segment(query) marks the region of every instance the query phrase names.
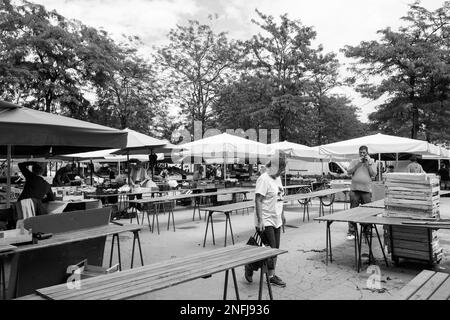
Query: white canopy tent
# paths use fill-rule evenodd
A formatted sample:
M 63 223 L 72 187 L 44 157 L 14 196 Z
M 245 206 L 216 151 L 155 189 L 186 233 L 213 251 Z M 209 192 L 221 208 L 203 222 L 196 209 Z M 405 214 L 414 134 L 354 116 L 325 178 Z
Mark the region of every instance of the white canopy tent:
M 191 157 L 194 157 L 194 163 L 201 163 L 203 159 L 207 161 L 213 159 L 223 159 L 224 167 L 226 169 L 226 163 L 234 163 L 236 158 L 243 159 L 248 159 L 250 163 L 256 163 L 260 159 L 270 157 L 271 151 L 269 145 L 252 140 L 243 138 L 239 136 L 233 135 L 226 133 L 215 135 L 177 146 L 180 151 L 181 149 L 180 156 L 185 160 Z M 226 179 L 226 171 L 224 173 L 224 179 Z
M 370 154 L 378 154 L 378 160 L 381 160 L 381 154 L 387 153 L 396 154 L 396 160 L 398 163 L 398 153 L 407 153 L 430 156 L 439 156 L 441 153 L 441 148 L 426 141 L 394 136 L 379 133 L 377 134 L 362 137 L 319 146 L 319 153 L 325 155 L 336 155 L 350 157 L 356 157 L 359 153 L 359 147 L 363 145 L 367 146 Z

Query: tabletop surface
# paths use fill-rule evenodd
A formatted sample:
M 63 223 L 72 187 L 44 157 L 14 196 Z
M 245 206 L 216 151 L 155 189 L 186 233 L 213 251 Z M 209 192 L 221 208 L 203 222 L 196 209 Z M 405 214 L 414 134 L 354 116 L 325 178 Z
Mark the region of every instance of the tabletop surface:
M 118 300 L 127 299 L 147 293 L 220 272 L 279 255 L 288 251 L 266 247 L 242 245 L 235 245 L 183 257 L 171 259 L 145 266 L 87 279 L 80 280 L 80 289 L 71 290 L 64 284 L 36 290 L 39 295 L 48 299 L 63 300 L 78 299 L 87 300 Z
M 121 226 L 114 224 L 110 224 L 102 226 L 82 229 L 73 231 L 60 233 L 55 233 L 50 239 L 41 240 L 36 244 L 29 244 L 16 246 L 16 249 L 7 253 L 19 253 L 21 252 L 39 249 L 80 241 L 87 240 L 100 237 L 124 232 L 141 230 L 144 226 L 136 225 L 129 225 Z
M 183 194 L 167 196 L 148 198 L 129 200 L 130 203 L 138 203 L 142 204 L 166 201 L 170 201 L 184 199 L 209 196 L 221 195 L 237 193 L 249 193 L 254 191 L 254 189 L 235 189 L 229 188 L 231 189 L 225 189 L 214 192 L 199 193 Z
M 316 218 L 313 220 L 322 221 L 354 222 L 356 223 L 388 225 L 415 226 L 429 228 L 446 229 L 450 229 L 450 219 L 445 217 L 450 216 L 450 198 L 440 198 L 440 203 L 441 219 L 415 219 L 404 217 L 392 217 L 382 216 L 386 213 L 384 207 L 368 204 L 347 210 L 342 211 L 326 216 Z M 374 204 L 385 200 L 379 200 L 371 203 Z
M 308 193 L 302 193 L 298 194 L 286 195 L 284 198 L 285 201 L 297 200 L 301 200 L 311 198 L 318 197 L 322 197 L 335 194 L 342 192 L 347 192 L 351 190 L 348 188 L 339 188 L 333 189 L 335 188 L 331 188 L 329 189 L 315 191 Z
M 251 208 L 255 206 L 255 202 L 253 201 L 244 201 L 240 202 L 229 204 L 218 206 L 200 208 L 201 211 L 205 211 L 224 212 L 228 212 L 242 209 Z

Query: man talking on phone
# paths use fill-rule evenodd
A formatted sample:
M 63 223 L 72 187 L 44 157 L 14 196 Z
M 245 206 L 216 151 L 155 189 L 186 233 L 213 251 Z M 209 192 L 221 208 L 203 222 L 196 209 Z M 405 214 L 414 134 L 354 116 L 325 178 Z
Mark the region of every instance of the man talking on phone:
M 350 199 L 350 208 L 358 207 L 361 204 L 365 204 L 371 202 L 371 189 L 372 179 L 376 174 L 376 167 L 374 159 L 370 158 L 367 146 L 361 146 L 359 149 L 359 158 L 351 161 L 347 172 L 352 176 Z M 349 227 L 347 235 L 347 239 L 352 240 L 355 238 L 355 230 L 353 224 L 349 223 Z

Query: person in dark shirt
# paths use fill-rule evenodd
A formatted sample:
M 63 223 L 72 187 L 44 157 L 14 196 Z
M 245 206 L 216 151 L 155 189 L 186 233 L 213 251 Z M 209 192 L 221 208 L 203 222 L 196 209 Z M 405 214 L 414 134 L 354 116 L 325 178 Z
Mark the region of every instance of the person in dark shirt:
M 441 168 L 439 170 L 437 174 L 440 176 L 440 180 L 441 188 L 442 190 L 447 189 L 450 187 L 450 175 L 449 170 L 446 164 L 443 164 Z
M 18 201 L 30 198 L 39 200 L 42 202 L 54 201 L 54 195 L 50 185 L 42 176 L 44 171 L 41 165 L 35 162 L 24 162 L 18 164 L 19 168 L 26 180 L 23 190 L 18 199 Z M 32 164 L 32 169 L 31 171 L 27 168 Z
M 67 165 L 63 167 L 58 170 L 57 171 L 53 180 L 53 186 L 59 187 L 60 186 L 64 186 L 71 183 L 69 182 L 71 181 L 68 175 L 68 174 L 72 172 L 72 166 L 71 164 L 67 164 Z

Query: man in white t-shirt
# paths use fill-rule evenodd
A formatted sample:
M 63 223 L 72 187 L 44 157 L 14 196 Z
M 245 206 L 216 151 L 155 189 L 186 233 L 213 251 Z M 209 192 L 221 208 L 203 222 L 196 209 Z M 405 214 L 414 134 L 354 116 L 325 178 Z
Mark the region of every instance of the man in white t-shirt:
M 285 224 L 285 219 L 283 209 L 283 201 L 284 191 L 280 176 L 283 174 L 286 166 L 285 154 L 281 154 L 274 156 L 266 166 L 266 171 L 256 180 L 255 199 L 255 218 L 254 222 L 257 230 L 260 234 L 262 241 L 265 246 L 269 246 L 273 248 L 279 248 L 280 244 L 281 227 Z M 284 288 L 287 284 L 275 275 L 276 257 L 268 259 L 268 267 L 270 283 Z M 249 266 L 245 266 L 245 277 L 248 282 L 252 282 L 253 271 Z

